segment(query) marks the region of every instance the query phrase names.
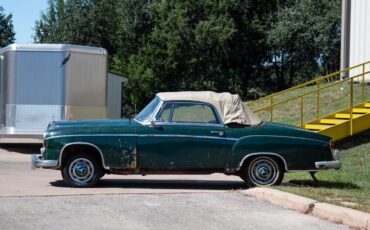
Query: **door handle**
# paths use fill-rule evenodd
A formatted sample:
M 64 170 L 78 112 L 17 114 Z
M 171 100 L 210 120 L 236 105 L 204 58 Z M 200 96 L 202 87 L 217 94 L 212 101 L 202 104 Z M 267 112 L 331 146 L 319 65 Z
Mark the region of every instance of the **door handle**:
M 222 137 L 224 136 L 224 131 L 211 131 L 211 134 L 217 134 Z

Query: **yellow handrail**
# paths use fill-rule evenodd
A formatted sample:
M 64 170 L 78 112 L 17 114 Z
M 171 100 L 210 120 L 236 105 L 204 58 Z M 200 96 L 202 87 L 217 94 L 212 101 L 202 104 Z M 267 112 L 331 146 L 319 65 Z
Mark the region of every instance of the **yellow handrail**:
M 362 86 L 361 93 L 361 102 L 365 101 L 365 75 L 370 73 L 370 71 L 366 71 L 366 65 L 370 64 L 370 60 L 366 62 L 362 63 L 328 75 L 307 82 L 268 96 L 251 102 L 245 103 L 249 106 L 261 101 L 265 100 L 269 100 L 269 105 L 264 106 L 254 109 L 254 112 L 269 111 L 270 115 L 269 114 L 270 122 L 274 120 L 273 114 L 274 108 L 278 105 L 283 104 L 289 102 L 293 100 L 300 99 L 300 126 L 304 128 L 304 97 L 310 94 L 317 93 L 316 102 L 316 119 L 320 119 L 320 91 L 327 88 L 332 87 L 341 83 L 348 82 L 350 83 L 350 120 L 350 128 L 349 132 L 351 136 L 353 133 L 353 107 L 354 93 L 353 86 L 355 78 L 362 77 L 362 80 L 360 80 Z M 350 77 L 339 80 L 333 79 L 336 81 L 328 84 L 321 84 L 321 82 L 330 78 L 357 68 L 361 66 L 360 73 Z M 295 90 L 311 85 L 316 83 L 317 87 L 307 92 L 297 94 L 281 100 L 276 100 L 276 97 L 285 93 L 291 92 Z
M 245 103 L 249 106 L 258 102 L 265 100 L 269 98 L 272 98 L 288 92 L 295 91 L 293 90 L 299 89 L 314 83 L 320 82 L 327 79 L 349 71 L 359 67 L 362 66 L 363 66 L 363 71 L 364 73 L 365 65 L 370 64 L 370 60 L 366 62 L 362 63 L 333 73 L 329 74 L 325 76 L 314 79 L 309 81 L 292 87 L 269 95 L 259 99 Z
M 353 133 L 353 78 L 349 79 L 351 80 L 350 93 L 350 134 L 352 137 Z
M 321 87 L 322 88 L 312 90 L 308 92 L 300 94 L 296 96 L 286 99 L 264 107 L 254 110 L 254 112 L 259 112 L 264 110 L 271 109 L 271 107 L 274 107 L 281 104 L 303 97 L 318 91 L 319 90 L 325 89 L 330 87 L 350 80 L 359 77 L 363 75 L 370 74 L 370 71 L 367 71 L 367 72 L 355 75 L 355 76 L 341 80 L 338 81 Z

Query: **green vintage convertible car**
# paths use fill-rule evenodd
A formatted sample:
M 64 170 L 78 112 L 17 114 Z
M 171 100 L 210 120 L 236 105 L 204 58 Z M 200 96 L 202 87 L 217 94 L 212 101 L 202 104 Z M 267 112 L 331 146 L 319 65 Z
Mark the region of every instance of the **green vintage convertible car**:
M 285 172 L 303 171 L 314 172 L 324 169 L 340 169 L 339 153 L 330 137 L 292 126 L 262 121 L 243 103 L 239 96 L 228 93 L 202 92 L 169 92 L 159 94 L 133 119 L 69 121 L 58 121 L 50 123 L 44 135 L 44 145 L 39 155 L 33 155 L 32 162 L 34 167 L 55 169 L 61 170 L 64 182 L 68 185 L 74 187 L 90 187 L 96 185 L 101 177 L 107 174 L 173 174 L 177 173 L 186 174 L 207 174 L 221 172 L 230 175 L 238 175 L 250 186 L 267 186 L 280 184 Z

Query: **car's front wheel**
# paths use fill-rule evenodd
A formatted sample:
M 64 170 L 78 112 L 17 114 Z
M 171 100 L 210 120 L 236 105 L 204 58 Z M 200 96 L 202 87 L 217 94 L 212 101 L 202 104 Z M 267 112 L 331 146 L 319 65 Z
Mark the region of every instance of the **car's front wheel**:
M 72 156 L 68 157 L 66 161 L 62 170 L 62 174 L 64 182 L 68 185 L 72 187 L 90 187 L 95 186 L 98 182 L 103 172 L 101 165 L 97 159 L 93 156 L 89 154 L 83 153 L 79 153 L 77 154 L 73 154 Z
M 246 165 L 242 168 L 241 177 L 250 187 L 259 186 L 267 186 L 278 185 L 282 182 L 284 175 L 284 170 L 282 166 L 274 158 L 267 156 L 258 156 L 248 161 Z

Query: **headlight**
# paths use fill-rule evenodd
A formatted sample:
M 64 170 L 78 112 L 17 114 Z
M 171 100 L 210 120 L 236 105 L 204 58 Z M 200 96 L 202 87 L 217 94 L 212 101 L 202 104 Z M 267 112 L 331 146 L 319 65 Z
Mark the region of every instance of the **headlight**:
M 47 143 L 45 139 L 47 134 L 47 132 L 44 132 L 43 137 L 43 147 L 46 148 L 47 148 Z

